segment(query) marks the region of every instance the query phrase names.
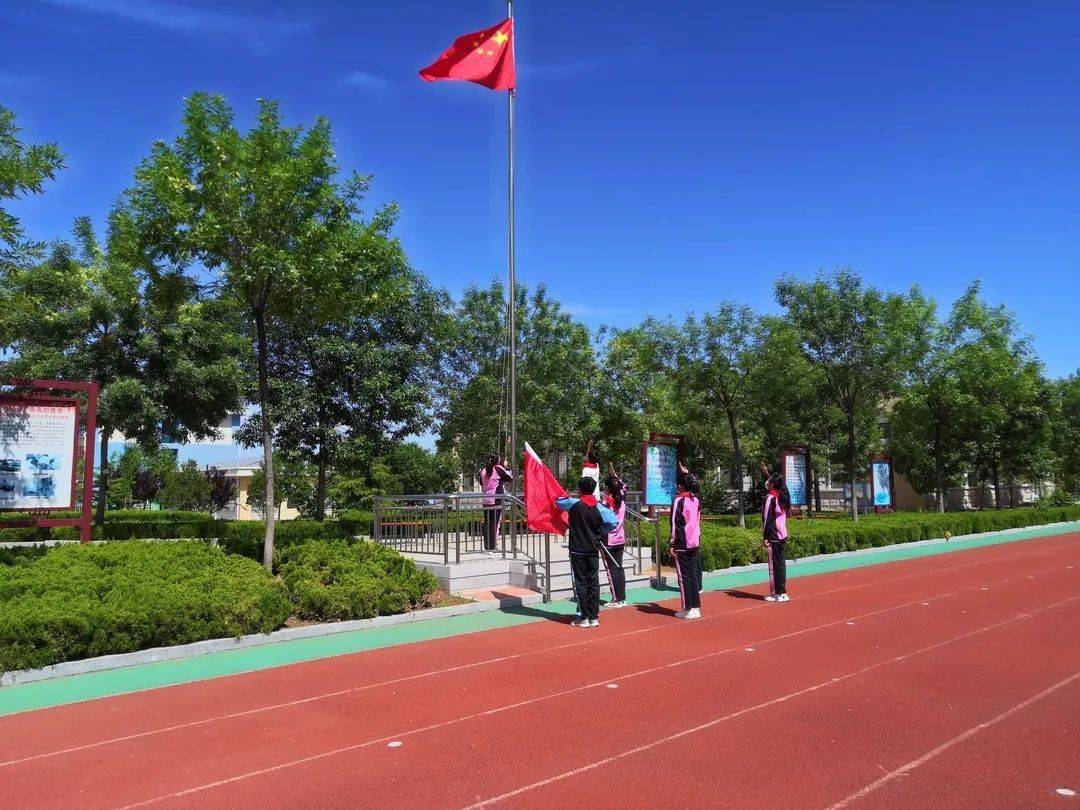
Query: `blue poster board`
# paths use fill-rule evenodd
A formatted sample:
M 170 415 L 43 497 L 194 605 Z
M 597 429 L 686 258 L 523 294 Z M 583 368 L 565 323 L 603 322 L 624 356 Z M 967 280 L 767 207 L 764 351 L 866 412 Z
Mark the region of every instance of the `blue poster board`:
M 649 443 L 645 445 L 644 462 L 644 506 L 670 507 L 675 498 L 678 469 L 678 446 L 670 444 Z
M 785 483 L 788 489 L 792 505 L 803 507 L 809 505 L 808 494 L 807 469 L 807 455 L 805 451 L 796 451 L 784 453 L 784 469 Z
M 871 463 L 873 498 L 873 506 L 881 508 L 887 508 L 892 507 L 891 464 L 888 460 L 876 460 Z

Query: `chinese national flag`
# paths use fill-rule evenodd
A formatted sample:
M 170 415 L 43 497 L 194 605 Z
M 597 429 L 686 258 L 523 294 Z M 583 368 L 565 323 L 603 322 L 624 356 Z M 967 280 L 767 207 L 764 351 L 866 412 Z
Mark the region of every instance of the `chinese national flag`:
M 507 19 L 497 25 L 487 29 L 458 37 L 436 62 L 420 71 L 419 75 L 426 81 L 455 80 L 470 81 L 495 90 L 508 90 L 516 88 L 513 33 L 513 19 Z
M 568 530 L 568 514 L 555 506 L 555 499 L 567 496 L 566 491 L 551 472 L 543 463 L 527 442 L 523 458 L 524 482 L 524 496 L 526 507 L 526 518 L 528 527 L 534 531 L 563 535 Z

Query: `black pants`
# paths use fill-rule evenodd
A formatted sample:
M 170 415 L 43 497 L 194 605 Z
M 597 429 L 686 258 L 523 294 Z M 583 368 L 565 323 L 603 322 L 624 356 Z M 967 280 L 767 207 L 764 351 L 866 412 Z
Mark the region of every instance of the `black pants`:
M 700 594 L 702 583 L 702 570 L 700 549 L 696 547 L 689 549 L 673 549 L 673 553 L 683 609 L 687 610 L 700 607 Z
M 786 540 L 770 541 L 768 543 L 768 557 L 772 594 L 786 594 L 786 562 L 785 558 L 786 546 Z
M 599 619 L 599 558 L 597 553 L 570 553 L 572 581 L 577 602 L 579 616 L 588 619 Z
M 497 548 L 497 538 L 499 537 L 502 519 L 502 508 L 496 504 L 496 506 L 484 506 L 484 546 L 485 550 L 492 551 Z
M 626 584 L 625 571 L 622 565 L 625 545 L 619 544 L 612 546 L 606 546 L 601 549 L 601 559 L 607 573 L 612 600 L 619 602 L 626 601 Z

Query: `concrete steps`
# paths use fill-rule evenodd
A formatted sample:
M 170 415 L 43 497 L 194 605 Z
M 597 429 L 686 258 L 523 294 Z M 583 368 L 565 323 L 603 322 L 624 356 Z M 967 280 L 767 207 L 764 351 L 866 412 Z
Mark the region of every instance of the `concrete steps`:
M 544 592 L 544 570 L 542 565 L 525 560 L 514 561 L 511 567 L 512 584 Z M 573 594 L 573 589 L 570 563 L 568 555 L 560 559 L 552 559 L 550 567 L 551 571 L 551 594 L 553 599 L 567 598 Z M 624 557 L 623 566 L 626 576 L 626 590 L 648 586 L 650 577 L 643 575 L 639 576 L 634 574 L 635 561 Z M 602 593 L 608 593 L 608 585 L 606 573 L 602 565 L 599 573 Z M 648 561 L 643 561 L 643 565 L 647 565 Z M 565 555 L 565 550 L 559 549 Z

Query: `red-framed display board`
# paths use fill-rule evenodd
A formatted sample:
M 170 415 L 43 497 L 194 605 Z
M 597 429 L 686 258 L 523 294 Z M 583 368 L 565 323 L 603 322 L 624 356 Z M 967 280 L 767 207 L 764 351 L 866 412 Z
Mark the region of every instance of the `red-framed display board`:
M 91 540 L 94 451 L 99 383 L 12 379 L 0 382 L 13 391 L 0 391 L 0 512 L 15 511 L 28 514 L 27 518 L 3 522 L 10 527 L 80 526 L 82 542 Z M 81 457 L 83 465 L 83 483 L 81 499 L 76 499 L 78 465 Z M 52 518 L 52 512 L 79 510 L 79 517 Z M 82 399 L 72 393 L 85 393 L 85 406 Z M 80 434 L 86 436 L 80 448 Z M 85 410 L 81 421 L 80 408 Z
M 875 512 L 892 512 L 895 508 L 895 487 L 894 482 L 893 459 L 890 455 L 879 454 L 871 457 L 868 467 L 871 499 Z

